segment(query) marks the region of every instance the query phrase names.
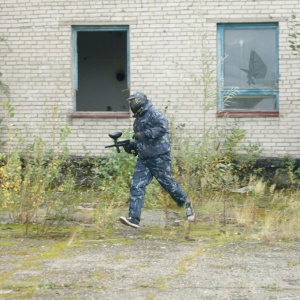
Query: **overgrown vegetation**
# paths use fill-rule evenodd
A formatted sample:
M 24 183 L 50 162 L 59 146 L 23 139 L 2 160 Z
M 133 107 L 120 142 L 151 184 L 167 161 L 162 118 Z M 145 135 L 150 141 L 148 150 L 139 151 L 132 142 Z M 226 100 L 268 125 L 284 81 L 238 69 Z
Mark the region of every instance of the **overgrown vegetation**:
M 65 140 L 69 132 L 68 128 L 65 124 L 60 126 L 60 118 L 58 107 L 53 107 L 53 111 L 51 117 L 46 114 L 45 118 L 49 121 L 50 117 L 53 125 L 51 137 L 51 141 L 44 139 L 39 136 L 29 136 L 26 129 L 22 132 L 18 130 L 13 131 L 9 131 L 10 136 L 6 144 L 6 153 L 1 153 L 0 182 L 0 202 L 1 208 L 9 212 L 11 220 L 23 224 L 26 235 L 29 229 L 34 224 L 38 224 L 34 227 L 37 233 L 45 233 L 53 226 L 58 226 L 74 209 L 74 205 L 78 204 L 78 197 L 82 200 L 85 198 L 81 190 L 77 189 L 72 166 Z M 46 120 L 42 123 L 47 124 Z
M 200 78 L 193 77 L 196 83 L 200 80 L 203 91 L 203 123 L 201 135 L 192 142 L 190 137 L 185 134 L 185 124 L 171 125 L 173 148 L 173 169 L 175 178 L 182 186 L 194 203 L 198 220 L 193 224 L 187 224 L 171 229 L 167 227 L 156 230 L 156 238 L 181 238 L 185 236 L 199 238 L 204 236 L 227 237 L 239 236 L 269 240 L 299 240 L 300 194 L 296 183 L 298 171 L 294 166 L 294 161 L 291 157 L 284 161 L 279 171 L 290 179 L 292 189 L 284 190 L 263 181 L 259 176 L 259 170 L 255 170 L 253 166 L 261 151 L 260 145 L 246 140 L 246 131 L 240 127 L 238 122 L 225 119 L 223 125 L 211 124 L 208 127 L 206 115 L 215 103 L 215 94 L 210 87 L 214 76 L 210 59 L 205 51 L 201 54 L 204 61 L 203 72 Z M 91 158 L 87 156 L 84 164 L 73 164 L 66 141 L 71 131 L 60 114 L 59 106 L 52 107 L 51 113 L 45 114 L 44 126 L 52 130 L 47 139 L 41 134 L 32 135 L 26 127 L 21 131 L 7 125 L 14 112 L 8 85 L 0 81 L 3 109 L 1 121 L 7 126 L 0 127 L 7 135 L 7 140 L 2 140 L 6 150 L 0 149 L 0 208 L 3 213 L 9 213 L 11 222 L 21 225 L 25 234 L 34 231 L 39 234 L 48 234 L 55 229 L 72 224 L 78 233 L 78 221 L 73 215 L 78 212 L 78 207 L 88 207 L 92 210 L 91 228 L 101 237 L 112 234 L 119 209 L 128 207 L 130 182 L 136 160 L 134 156 L 112 150 L 108 157 Z M 149 208 L 177 209 L 171 199 L 154 180 L 147 188 L 145 206 Z M 78 173 L 90 176 L 88 186 L 85 180 L 78 180 Z M 297 42 L 290 42 L 294 52 L 299 50 Z M 130 139 L 132 132 L 128 129 L 123 136 Z M 71 240 L 75 239 L 77 234 L 71 234 Z M 290 35 L 293 39 L 299 35 Z M 92 168 L 86 170 L 87 165 Z
M 299 42 L 300 32 L 299 34 L 300 23 L 297 22 L 297 16 L 293 14 L 291 17 L 290 25 L 289 30 L 289 35 L 290 41 L 289 39 L 290 47 L 295 55 L 296 55 L 299 60 L 300 58 L 300 40 Z

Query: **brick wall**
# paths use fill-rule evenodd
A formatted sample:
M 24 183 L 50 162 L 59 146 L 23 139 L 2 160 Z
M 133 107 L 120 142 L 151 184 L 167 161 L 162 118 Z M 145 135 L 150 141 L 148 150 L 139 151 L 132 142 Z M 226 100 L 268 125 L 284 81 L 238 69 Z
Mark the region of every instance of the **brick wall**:
M 130 128 L 133 119 L 69 118 L 69 113 L 73 112 L 72 42 L 71 25 L 130 25 L 130 90 L 143 90 L 156 105 L 162 109 L 168 106 L 167 112 L 173 127 L 185 123 L 185 134 L 194 137 L 201 138 L 204 120 L 209 124 L 222 124 L 226 120 L 216 117 L 216 106 L 212 105 L 204 117 L 203 98 L 203 91 L 206 84 L 213 90 L 217 88 L 214 80 L 206 83 L 191 76 L 200 77 L 203 72 L 202 60 L 211 60 L 211 68 L 215 69 L 217 53 L 216 22 L 279 22 L 280 90 L 280 116 L 276 118 L 239 118 L 240 127 L 247 130 L 247 139 L 262 143 L 263 156 L 274 157 L 289 155 L 299 158 L 300 132 L 299 62 L 290 50 L 288 40 L 288 22 L 293 12 L 300 18 L 300 0 L 235 1 L 149 0 L 109 0 L 105 1 L 71 0 L 0 0 L 0 36 L 6 37 L 10 50 L 1 42 L 0 52 L 2 79 L 11 87 L 11 94 L 15 110 L 15 117 L 7 123 L 22 129 L 26 128 L 26 136 L 30 138 L 35 134 L 41 134 L 51 142 L 51 129 L 66 121 L 72 131 L 67 141 L 73 155 L 81 155 L 85 153 L 84 148 L 93 155 L 105 154 L 104 145 L 109 144 L 108 132 Z M 54 119 L 50 117 L 53 106 L 60 106 L 60 115 Z M 7 132 L 3 138 L 10 137 Z

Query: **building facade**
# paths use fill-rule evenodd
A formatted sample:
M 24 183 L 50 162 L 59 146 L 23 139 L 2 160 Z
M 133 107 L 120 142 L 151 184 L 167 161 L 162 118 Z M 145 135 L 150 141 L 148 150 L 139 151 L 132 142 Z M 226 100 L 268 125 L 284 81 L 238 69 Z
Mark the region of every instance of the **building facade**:
M 9 86 L 15 114 L 13 118 L 3 122 L 25 132 L 30 137 L 39 134 L 51 142 L 51 133 L 61 123 L 67 123 L 70 131 L 66 141 L 73 155 L 105 155 L 109 150 L 103 147 L 110 144 L 109 132 L 131 128 L 133 119 L 125 100 L 132 91 L 144 91 L 155 105 L 166 112 L 172 124 L 172 131 L 181 126 L 184 136 L 190 136 L 192 140 L 201 140 L 205 128 L 237 122 L 239 127 L 246 130 L 246 139 L 261 144 L 263 157 L 281 157 L 289 155 L 299 158 L 300 138 L 300 73 L 299 58 L 292 50 L 290 45 L 293 16 L 300 17 L 300 0 L 229 0 L 225 1 L 209 0 L 102 0 L 0 0 L 0 36 L 7 41 L 0 46 L 2 80 Z M 3 139 L 9 138 L 9 131 L 2 130 Z

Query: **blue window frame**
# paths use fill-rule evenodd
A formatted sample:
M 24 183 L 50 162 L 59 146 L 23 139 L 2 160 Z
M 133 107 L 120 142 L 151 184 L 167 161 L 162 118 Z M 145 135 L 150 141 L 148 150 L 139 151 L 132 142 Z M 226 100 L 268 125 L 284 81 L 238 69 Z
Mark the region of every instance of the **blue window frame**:
M 115 26 L 72 26 L 73 42 L 73 83 L 74 91 L 73 95 L 74 103 L 74 112 L 104 112 L 108 113 L 119 112 L 129 112 L 128 104 L 124 99 L 128 98 L 129 94 L 129 34 L 129 26 L 125 25 Z
M 233 24 L 226 23 L 218 25 L 218 112 L 233 113 L 260 113 L 271 114 L 278 113 L 278 80 L 279 74 L 278 67 L 279 63 L 278 48 L 278 23 L 237 23 Z

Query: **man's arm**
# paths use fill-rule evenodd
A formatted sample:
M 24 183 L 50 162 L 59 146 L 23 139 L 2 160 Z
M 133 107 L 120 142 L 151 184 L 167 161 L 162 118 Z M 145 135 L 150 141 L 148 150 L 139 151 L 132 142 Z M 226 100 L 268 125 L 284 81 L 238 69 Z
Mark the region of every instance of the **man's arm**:
M 151 117 L 152 128 L 146 129 L 144 133 L 146 137 L 150 138 L 151 139 L 155 139 L 160 137 L 168 133 L 169 133 L 168 125 L 168 121 L 164 115 L 159 111 L 155 111 L 157 110 L 153 111 L 153 115 Z

